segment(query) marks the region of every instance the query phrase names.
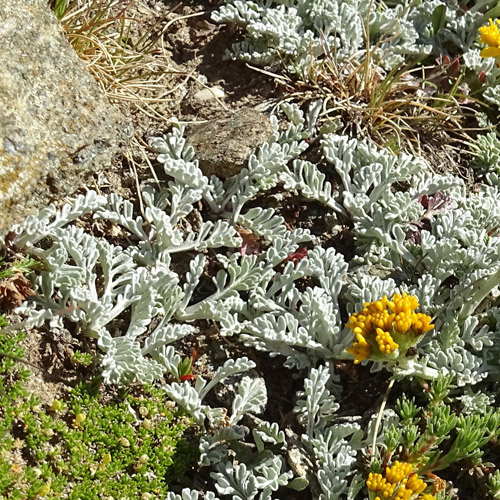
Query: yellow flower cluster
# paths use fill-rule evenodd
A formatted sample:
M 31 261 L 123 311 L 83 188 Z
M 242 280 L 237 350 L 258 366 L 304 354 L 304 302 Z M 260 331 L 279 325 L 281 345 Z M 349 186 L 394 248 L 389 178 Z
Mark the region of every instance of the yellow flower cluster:
M 433 495 L 427 494 L 419 495 L 424 491 L 427 486 L 425 482 L 419 478 L 412 465 L 406 462 L 402 462 L 396 461 L 391 467 L 387 467 L 385 471 L 385 477 L 379 473 L 370 473 L 366 482 L 367 487 L 370 491 L 378 494 L 373 500 L 437 500 Z
M 493 57 L 500 57 L 500 22 L 496 18 L 494 23 L 491 18 L 489 20 L 489 25 L 483 26 L 479 28 L 480 36 L 480 41 L 488 46 L 483 49 L 480 54 L 482 58 Z
M 346 326 L 354 332 L 356 340 L 347 351 L 355 357 L 354 364 L 360 363 L 371 356 L 374 348 L 379 350 L 382 354 L 390 355 L 400 347 L 395 338 L 402 340 L 402 335 L 406 336 L 405 340 L 406 348 L 415 344 L 417 337 L 432 329 L 431 319 L 428 315 L 414 312 L 419 307 L 418 299 L 414 296 L 404 293 L 400 295 L 396 293 L 389 301 L 386 295 L 382 299 L 372 302 L 366 302 L 361 312 L 352 314 Z

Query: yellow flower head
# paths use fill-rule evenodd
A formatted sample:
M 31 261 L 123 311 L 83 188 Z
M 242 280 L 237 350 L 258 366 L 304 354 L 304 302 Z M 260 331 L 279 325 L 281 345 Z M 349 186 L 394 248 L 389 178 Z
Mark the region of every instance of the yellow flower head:
M 393 339 L 389 332 L 384 331 L 378 327 L 376 330 L 376 335 L 375 339 L 378 345 L 381 352 L 387 354 L 392 354 L 399 346 Z
M 402 312 L 397 314 L 394 319 L 394 326 L 398 332 L 402 333 L 406 333 L 412 326 L 412 311 Z
M 389 498 L 394 494 L 395 485 L 388 483 L 386 479 L 382 475 L 378 473 L 370 473 L 366 482 L 367 487 L 370 491 L 379 492 L 381 493 L 382 498 Z
M 395 497 L 394 496 L 394 500 L 410 500 L 414 492 L 410 489 L 406 489 L 404 485 L 399 488 Z
M 377 491 L 386 484 L 386 480 L 381 474 L 377 473 L 369 473 L 368 480 L 367 478 L 366 484 L 369 490 L 372 491 Z
M 480 54 L 482 58 L 492 57 L 496 57 L 500 56 L 500 29 L 499 31 L 500 24 L 496 18 L 494 23 L 491 18 L 489 21 L 489 25 L 483 26 L 479 28 L 480 36 L 480 42 L 488 46 L 482 50 Z
M 414 472 L 414 468 L 409 462 L 404 462 L 396 461 L 393 465 L 386 468 L 384 474 L 376 473 L 370 473 L 366 482 L 366 485 L 369 491 L 378 493 L 374 500 L 437 500 L 434 496 L 427 494 L 420 496 L 427 486 L 425 482 L 418 477 L 418 473 Z
M 394 313 L 406 313 L 414 310 L 419 307 L 418 299 L 414 296 L 407 295 L 404 291 L 402 295 L 394 294 L 392 301 L 388 301 L 388 305 Z
M 408 477 L 412 473 L 414 469 L 412 465 L 406 462 L 396 461 L 391 467 L 387 467 L 385 474 L 388 481 L 393 484 L 401 482 L 404 479 Z
M 428 315 L 421 313 L 412 313 L 412 325 L 411 327 L 414 332 L 418 334 L 422 334 L 434 328 L 434 324 L 430 324 L 431 319 Z
M 376 327 L 385 330 L 390 330 L 392 326 L 395 316 L 394 314 L 389 314 L 389 311 L 385 310 L 384 311 L 378 312 L 371 315 L 371 323 Z
M 358 364 L 365 360 L 365 359 L 369 358 L 372 352 L 372 347 L 371 347 L 361 333 L 357 333 L 356 336 L 358 342 L 353 343 L 351 347 L 346 349 L 350 354 L 354 356 L 354 363 Z
M 418 477 L 418 474 L 414 473 L 408 479 L 407 484 L 406 482 L 406 487 L 410 489 L 415 493 L 419 494 L 423 491 L 425 490 L 426 486 L 427 486 L 423 480 Z
M 357 340 L 346 350 L 355 357 L 354 362 L 358 364 L 373 355 L 374 359 L 382 359 L 381 355 L 391 355 L 403 345 L 402 354 L 406 353 L 408 348 L 416 343 L 417 337 L 432 329 L 431 318 L 423 313 L 414 313 L 419 305 L 417 297 L 403 293 L 402 295 L 395 293 L 390 301 L 385 295 L 382 299 L 372 302 L 366 302 L 362 310 L 358 313 L 352 314 L 346 326 L 354 332 Z

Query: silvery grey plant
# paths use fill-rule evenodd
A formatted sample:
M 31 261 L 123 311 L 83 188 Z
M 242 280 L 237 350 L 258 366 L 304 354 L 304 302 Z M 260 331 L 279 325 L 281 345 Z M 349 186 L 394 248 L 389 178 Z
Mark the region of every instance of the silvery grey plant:
M 234 23 L 244 29 L 244 39 L 234 44 L 226 57 L 247 61 L 255 65 L 274 68 L 281 67 L 289 73 L 308 79 L 309 69 L 316 65 L 326 56 L 333 57 L 337 64 L 350 60 L 361 61 L 367 54 L 366 33 L 369 38 L 370 56 L 374 62 L 388 71 L 410 58 L 421 58 L 430 54 L 437 56 L 446 53 L 445 46 L 451 42 L 466 53 L 477 39 L 477 30 L 485 20 L 483 10 L 497 5 L 494 0 L 480 2 L 466 9 L 459 8 L 459 2 L 452 0 L 396 0 L 388 2 L 351 0 L 293 0 L 283 1 L 253 0 L 249 1 L 229 0 L 213 13 L 211 18 L 220 23 Z
M 230 411 L 207 404 L 204 399 L 217 384 L 231 376 L 247 373 L 256 365 L 246 358 L 230 359 L 216 370 L 210 382 L 199 376 L 194 384 L 171 382 L 163 389 L 202 426 L 208 421 L 212 430 L 200 440 L 201 464 L 215 466 L 212 478 L 220 496 L 267 499 L 281 486 L 314 488 L 322 500 L 354 498 L 363 483 L 356 471 L 356 458 L 366 446 L 368 437 L 357 423 L 341 423 L 335 397 L 340 391 L 334 361 L 352 359 L 345 349 L 352 341 L 352 333 L 345 328 L 340 304 L 349 312 L 359 311 L 364 302 L 403 291 L 417 295 L 425 312 L 436 315 L 436 328 L 419 344 L 417 356 L 403 368 L 368 361 L 374 370 L 391 369 L 396 377 L 434 377 L 439 373 L 449 373 L 457 385 L 468 386 L 481 382 L 488 374 L 498 376 L 498 357 L 493 353 L 499 336 L 498 320 L 484 324 L 481 303 L 498 292 L 499 251 L 498 218 L 500 211 L 498 187 L 484 186 L 477 192 L 468 192 L 460 178 L 435 174 L 425 160 L 402 154 L 397 156 L 368 142 L 328 133 L 321 140 L 322 163 L 339 177 L 336 185 L 314 163 L 298 157 L 310 147 L 305 139 L 316 134 L 314 125 L 322 104 L 316 102 L 306 114 L 296 105 L 284 105 L 288 128 L 280 127 L 277 116 L 272 118 L 274 133 L 249 159 L 247 168 L 228 180 L 204 176 L 192 148 L 186 144 L 180 124 L 169 135 L 152 141 L 170 181 L 156 189 L 150 183 L 144 187 L 145 217 L 137 215 L 132 203 L 117 196 L 83 195 L 58 211 L 52 206 L 15 227 L 16 244 L 43 261 L 46 269 L 36 278 L 37 296 L 19 309 L 30 327 L 48 321 L 59 328 L 68 320 L 78 323 L 81 334 L 97 339 L 103 377 L 107 383 L 148 382 L 167 374 L 179 379 L 181 358 L 174 343 L 196 331 L 196 319 L 217 321 L 222 337 L 232 336 L 250 348 L 284 357 L 285 366 L 305 374 L 304 389 L 297 395 L 296 414 L 303 431 L 297 440 L 301 454 L 312 466 L 314 480 L 291 469 L 277 450 L 290 450 L 292 438 L 271 423 L 263 421 L 253 427 L 251 438 L 241 420 L 247 414 L 259 413 L 268 395 L 259 379 L 246 375 L 235 386 Z M 301 228 L 290 230 L 275 209 L 245 206 L 251 199 L 279 185 L 322 204 L 332 220 L 350 227 L 355 243 L 355 257 L 348 263 L 340 252 L 315 244 L 313 234 Z M 73 222 L 88 215 L 120 226 L 126 248 L 94 236 Z M 214 249 L 220 269 L 212 279 L 212 293 L 201 300 L 197 294 L 207 263 L 206 250 Z M 245 226 L 264 242 L 260 252 L 249 256 L 240 251 L 242 240 L 234 226 Z M 216 223 L 199 218 L 195 228 L 183 223 L 200 200 L 218 217 Z M 172 255 L 182 252 L 190 256 L 188 273 L 181 275 L 172 264 Z M 315 246 L 298 262 L 283 262 L 304 243 Z M 249 454 L 244 441 L 252 438 L 255 449 Z M 181 498 L 197 498 L 197 492 L 185 490 Z M 451 277 L 457 282 L 451 290 L 445 281 Z

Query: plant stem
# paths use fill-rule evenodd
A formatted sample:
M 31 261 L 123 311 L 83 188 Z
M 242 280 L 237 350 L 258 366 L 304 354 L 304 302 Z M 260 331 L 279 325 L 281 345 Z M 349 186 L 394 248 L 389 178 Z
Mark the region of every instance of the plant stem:
M 380 406 L 379 411 L 377 416 L 373 433 L 372 448 L 371 459 L 372 463 L 375 455 L 376 443 L 377 439 L 378 431 L 383 413 L 387 402 L 390 391 L 394 384 L 395 378 L 391 378 L 386 390 L 384 397 Z
M 474 293 L 467 301 L 464 305 L 459 315 L 459 319 L 462 320 L 466 319 L 469 315 L 473 314 L 481 302 L 488 296 L 492 289 L 500 285 L 500 270 L 497 271 L 486 279 L 486 280 Z

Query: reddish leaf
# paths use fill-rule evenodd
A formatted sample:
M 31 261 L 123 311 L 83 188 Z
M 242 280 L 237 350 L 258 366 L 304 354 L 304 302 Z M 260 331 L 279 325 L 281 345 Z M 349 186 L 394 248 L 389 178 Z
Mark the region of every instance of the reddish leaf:
M 450 64 L 451 61 L 449 56 L 445 54 L 444 55 L 440 55 L 439 57 L 435 59 L 436 64 L 439 66 Z
M 294 252 L 287 256 L 284 260 L 284 262 L 290 261 L 296 264 L 301 260 L 306 257 L 308 252 L 306 248 L 300 247 Z
M 194 379 L 196 379 L 196 375 L 192 374 L 185 374 L 187 375 L 182 375 L 181 374 L 180 379 L 182 382 Z
M 478 82 L 482 84 L 484 84 L 486 81 L 487 76 L 485 72 L 486 71 L 482 71 L 478 74 L 477 78 Z
M 240 250 L 241 255 L 254 255 L 260 253 L 260 248 L 259 237 L 249 230 L 247 229 L 238 229 L 238 232 L 243 240 L 241 245 Z
M 429 198 L 425 193 L 418 198 L 419 203 L 424 207 L 422 208 L 428 208 Z
M 447 69 L 448 76 L 455 77 L 460 73 L 460 64 L 459 60 L 456 56 Z
M 433 196 L 429 196 L 425 194 L 421 195 L 418 200 L 423 207 L 424 208 L 435 213 L 437 212 L 441 212 L 448 208 L 451 202 L 450 198 L 442 192 L 438 191 Z

